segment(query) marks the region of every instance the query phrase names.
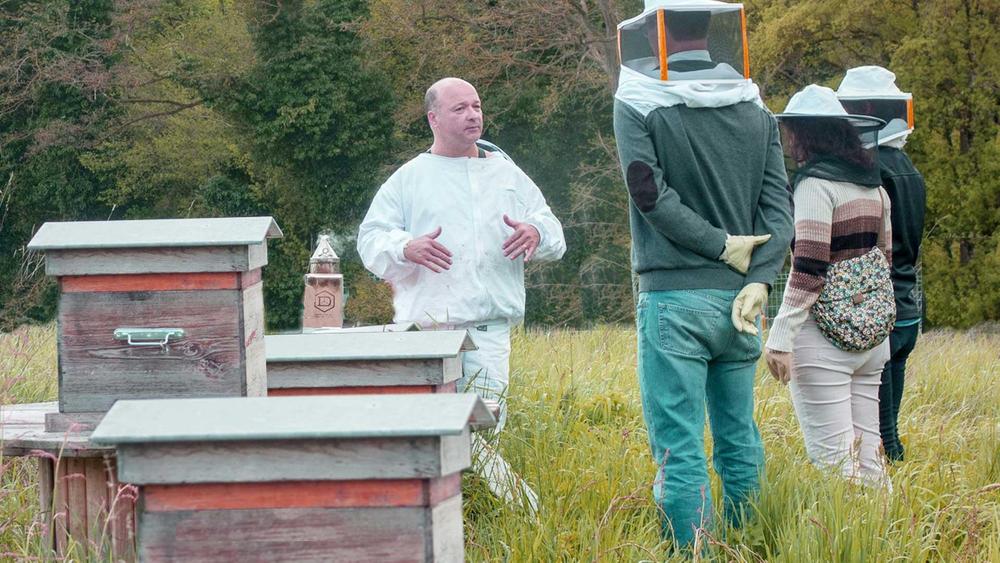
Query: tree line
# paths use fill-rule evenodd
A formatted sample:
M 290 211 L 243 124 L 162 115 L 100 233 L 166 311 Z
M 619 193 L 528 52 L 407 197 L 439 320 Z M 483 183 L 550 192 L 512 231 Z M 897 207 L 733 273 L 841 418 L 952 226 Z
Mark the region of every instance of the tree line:
M 270 329 L 291 329 L 299 323 L 303 272 L 317 234 L 334 234 L 350 293 L 348 316 L 359 322 L 378 322 L 390 314 L 387 289 L 367 276 L 357 259 L 352 238 L 375 190 L 392 170 L 431 144 L 421 103 L 425 87 L 442 76 L 462 76 L 479 88 L 486 116 L 485 137 L 499 145 L 539 184 L 565 228 L 570 251 L 560 263 L 528 268 L 528 322 L 571 326 L 632 320 L 626 197 L 617 160 L 610 116 L 618 69 L 614 26 L 643 9 L 641 1 L 605 0 L 87 0 L 0 0 L 0 329 L 53 317 L 56 287 L 44 274 L 40 259 L 23 248 L 44 221 L 273 215 L 287 236 L 272 242 L 264 289 Z M 812 82 L 836 87 L 847 67 L 878 63 L 896 72 L 901 88 L 914 93 L 917 129 L 906 148 L 928 181 L 929 208 L 922 262 L 929 323 L 963 327 L 1000 317 L 1000 49 L 1000 3 L 987 0 L 747 0 L 751 71 L 771 109 L 780 112 L 791 93 Z

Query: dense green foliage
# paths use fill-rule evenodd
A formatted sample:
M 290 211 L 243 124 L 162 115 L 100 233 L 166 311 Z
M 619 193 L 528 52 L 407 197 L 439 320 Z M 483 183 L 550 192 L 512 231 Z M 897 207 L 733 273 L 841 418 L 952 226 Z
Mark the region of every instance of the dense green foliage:
M 328 1 L 279 3 L 147 2 L 114 11 L 111 2 L 95 3 L 91 9 L 103 16 L 101 34 L 130 33 L 127 46 L 117 49 L 104 77 L 111 85 L 93 100 L 69 76 L 50 72 L 39 77 L 43 85 L 15 111 L 2 113 L 5 135 L 0 169 L 7 184 L 0 202 L 9 220 L 0 229 L 4 249 L 0 274 L 11 281 L 0 288 L 6 326 L 52 314 L 52 294 L 39 271 L 24 273 L 24 244 L 45 220 L 274 215 L 286 237 L 271 244 L 265 293 L 270 328 L 295 328 L 301 313 L 302 274 L 307 266 L 311 243 L 321 231 L 344 235 L 353 232 L 378 184 L 381 165 L 392 157 L 392 93 L 382 73 L 364 64 L 353 23 L 366 14 L 365 2 Z M 59 14 L 55 2 L 40 1 L 20 6 L 0 4 L 5 10 L 55 12 L 63 21 L 32 21 L 38 29 L 24 38 L 26 49 L 38 49 L 46 31 L 62 24 L 73 37 L 86 37 L 85 46 L 60 45 L 53 56 L 90 58 L 100 33 L 91 33 L 71 14 Z M 349 281 L 365 275 L 352 255 L 351 240 L 340 237 Z M 69 118 L 87 122 L 88 128 L 74 127 L 66 137 L 53 139 L 41 128 L 66 123 Z M 3 56 L 12 60 L 19 54 L 10 48 Z M 14 280 L 26 288 L 19 294 Z
M 99 77 L 115 60 L 113 49 L 94 50 L 88 37 L 107 39 L 113 1 L 96 0 L 71 3 L 0 2 L 0 187 L 0 317 L 0 326 L 49 318 L 53 313 L 54 286 L 38 274 L 39 263 L 26 255 L 23 246 L 41 223 L 48 220 L 101 219 L 107 214 L 98 197 L 104 186 L 101 180 L 81 163 L 81 144 L 91 142 L 114 110 L 110 101 L 96 88 L 87 89 L 87 78 Z
M 929 322 L 936 325 L 967 326 L 1000 316 L 1000 238 L 996 235 L 1000 220 L 1000 32 L 1000 2 L 974 0 L 924 0 L 879 2 L 811 0 L 795 2 L 755 0 L 749 4 L 755 21 L 751 40 L 755 71 L 773 109 L 781 109 L 789 95 L 808 81 L 836 87 L 846 67 L 877 63 L 893 70 L 902 89 L 913 92 L 916 110 L 916 129 L 905 149 L 927 180 L 928 212 L 922 261 Z
M 362 1 L 324 0 L 313 2 L 282 2 L 275 7 L 263 2 L 248 9 L 249 31 L 257 61 L 246 75 L 234 83 L 211 82 L 199 86 L 207 102 L 240 127 L 255 174 L 259 208 L 276 218 L 286 237 L 276 245 L 265 289 L 271 327 L 297 327 L 301 308 L 302 274 L 308 261 L 308 249 L 322 228 L 342 234 L 353 233 L 377 187 L 379 167 L 391 151 L 393 95 L 383 74 L 362 64 L 358 39 L 348 28 L 356 18 L 363 17 L 366 6 Z M 349 281 L 358 277 L 357 263 L 345 270 Z
M 271 243 L 265 285 L 269 327 L 276 330 L 296 326 L 300 314 L 301 280 L 312 243 L 320 232 L 335 233 L 350 291 L 365 278 L 351 239 L 374 191 L 391 170 L 428 145 L 431 138 L 421 106 L 424 88 L 442 75 L 464 76 L 479 88 L 487 118 L 486 137 L 503 147 L 542 189 L 565 228 L 569 249 L 561 263 L 529 267 L 528 321 L 579 326 L 598 321 L 629 322 L 632 316 L 626 201 L 611 132 L 611 100 L 617 78 L 614 25 L 642 9 L 639 0 L 586 0 L 573 2 L 430 0 L 138 0 L 134 2 L 30 0 L 0 0 L 0 328 L 52 317 L 54 290 L 23 246 L 43 221 L 124 218 L 274 215 L 287 237 Z M 790 94 L 811 81 L 836 87 L 846 67 L 879 63 L 897 72 L 899 86 L 915 94 L 917 129 L 906 148 L 928 180 L 929 208 L 923 268 L 931 324 L 965 326 L 1000 317 L 1000 33 L 1000 4 L 985 0 L 747 0 L 752 71 L 772 109 L 781 109 Z M 385 316 L 368 291 L 369 307 L 348 308 L 358 319 Z

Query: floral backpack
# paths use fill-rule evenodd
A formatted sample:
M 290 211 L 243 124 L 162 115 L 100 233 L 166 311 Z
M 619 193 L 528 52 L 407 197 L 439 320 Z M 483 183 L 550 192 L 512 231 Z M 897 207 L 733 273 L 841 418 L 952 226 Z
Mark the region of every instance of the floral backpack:
M 894 295 L 889 264 L 884 253 L 877 245 L 864 255 L 831 264 L 826 275 L 823 290 L 811 309 L 812 314 L 821 333 L 838 348 L 847 351 L 867 351 L 882 343 L 892 330 L 896 315 Z M 879 194 L 883 210 L 880 216 L 884 218 L 884 201 L 880 190 Z M 884 225 L 880 222 L 879 232 L 883 231 Z

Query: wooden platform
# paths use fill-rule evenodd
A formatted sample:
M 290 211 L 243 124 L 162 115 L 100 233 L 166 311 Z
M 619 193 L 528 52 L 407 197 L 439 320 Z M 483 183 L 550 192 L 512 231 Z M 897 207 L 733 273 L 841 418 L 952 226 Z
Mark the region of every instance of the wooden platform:
M 85 546 L 89 554 L 102 559 L 109 555 L 115 560 L 135 561 L 135 491 L 133 487 L 120 484 L 117 479 L 114 447 L 99 446 L 90 442 L 90 432 L 45 432 L 45 415 L 59 412 L 57 402 L 40 403 L 0 405 L 0 448 L 4 457 L 30 456 L 37 459 L 39 502 L 39 521 L 47 531 L 47 541 L 56 554 L 65 554 L 71 539 Z
M 33 455 L 34 450 L 64 457 L 102 457 L 106 454 L 114 454 L 114 448 L 92 444 L 89 440 L 90 432 L 45 432 L 45 414 L 58 412 L 58 402 L 0 405 L 0 447 L 4 456 L 22 456 Z

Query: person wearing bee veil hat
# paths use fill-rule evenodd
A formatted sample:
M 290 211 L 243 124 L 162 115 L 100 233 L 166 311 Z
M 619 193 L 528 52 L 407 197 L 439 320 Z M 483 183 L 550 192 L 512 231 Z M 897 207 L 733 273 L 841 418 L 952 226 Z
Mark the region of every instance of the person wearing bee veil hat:
M 708 529 L 714 516 L 703 442 L 706 410 L 713 437 L 713 464 L 722 481 L 724 515 L 734 525 L 740 525 L 757 490 L 764 467 L 764 450 L 753 416 L 753 387 L 756 362 L 760 355 L 759 316 L 770 286 L 783 264 L 793 231 L 785 170 L 776 119 L 763 107 L 757 87 L 749 77 L 745 19 L 742 5 L 708 0 L 647 0 L 643 13 L 618 25 L 621 74 L 614 102 L 614 125 L 619 155 L 629 195 L 633 269 L 637 277 L 638 376 L 644 416 L 657 472 L 653 482 L 653 497 L 662 511 L 664 532 L 678 547 L 695 547 L 699 530 Z
M 917 298 L 917 265 L 925 218 L 926 187 L 922 176 L 902 149 L 914 128 L 912 95 L 901 91 L 895 84 L 895 74 L 884 68 L 876 66 L 863 66 L 848 70 L 837 92 L 838 98 L 848 112 L 881 118 L 887 123 L 878 133 L 878 152 L 881 180 L 891 202 L 892 256 L 891 272 L 895 295 L 896 320 L 890 336 L 890 358 L 883 371 L 879 395 L 880 432 L 885 453 L 889 461 L 901 461 L 904 456 L 904 448 L 898 433 L 898 417 L 903 391 L 906 362 L 917 341 L 923 310 Z
M 807 455 L 812 463 L 861 485 L 892 489 L 879 450 L 879 388 L 882 370 L 889 356 L 888 336 L 896 316 L 889 267 L 892 259 L 890 203 L 881 185 L 876 147 L 871 141 L 885 122 L 871 116 L 848 114 L 831 89 L 811 84 L 793 96 L 779 118 L 790 163 L 795 163 L 793 182 L 795 225 L 792 267 L 780 307 L 769 332 L 765 355 L 769 370 L 778 381 L 789 384 L 793 406 L 803 434 Z

